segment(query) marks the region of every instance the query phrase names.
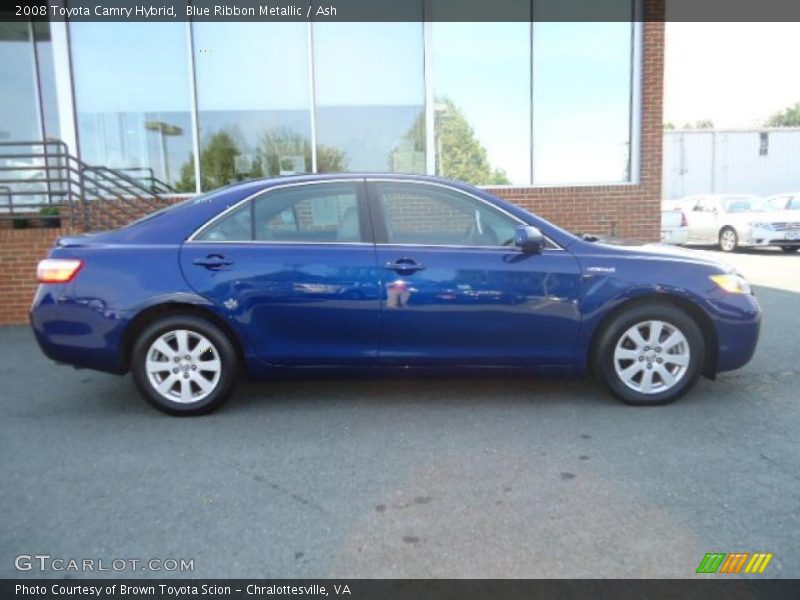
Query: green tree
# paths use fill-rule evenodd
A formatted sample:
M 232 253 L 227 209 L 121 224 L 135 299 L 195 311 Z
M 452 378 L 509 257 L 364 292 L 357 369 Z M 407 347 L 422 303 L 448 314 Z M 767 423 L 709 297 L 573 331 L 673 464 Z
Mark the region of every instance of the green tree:
M 187 161 L 183 163 L 180 174 L 180 178 L 175 185 L 175 189 L 179 192 L 190 193 L 194 193 L 196 190 L 194 166 L 194 154 L 190 153 Z
M 506 184 L 510 182 L 504 170 L 490 166 L 485 147 L 478 140 L 473 129 L 462 112 L 450 98 L 443 98 L 436 103 L 441 108 L 436 115 L 436 144 L 438 172 L 442 175 L 475 184 Z
M 664 130 L 670 130 L 668 131 L 674 130 L 676 129 L 675 125 L 671 122 L 667 121 L 668 122 L 664 122 L 663 127 Z
M 347 170 L 348 161 L 346 152 L 340 149 L 329 146 L 321 145 L 317 145 L 317 171 L 321 173 L 342 172 Z
M 251 160 L 241 149 L 248 147 L 239 130 L 220 131 L 211 135 L 203 146 L 200 155 L 201 189 L 211 190 L 238 180 L 268 176 L 273 177 L 279 176 L 281 172 L 311 172 L 311 145 L 307 138 L 284 127 L 277 127 L 263 131 L 258 140 L 251 163 L 242 165 L 243 161 Z M 317 145 L 317 172 L 341 172 L 347 169 L 347 155 L 343 150 L 325 145 Z M 191 193 L 195 191 L 194 155 L 190 153 L 188 158 L 181 168 L 181 176 L 175 187 L 178 191 Z
M 278 176 L 283 171 L 311 172 L 311 147 L 309 139 L 284 127 L 276 127 L 265 131 L 261 134 L 256 151 L 256 162 L 263 171 L 256 176 Z M 317 172 L 338 172 L 345 171 L 347 167 L 347 157 L 345 152 L 339 149 L 328 146 L 317 145 Z M 304 164 L 297 165 L 297 158 Z
M 490 166 L 486 149 L 477 138 L 473 129 L 462 112 L 450 98 L 441 98 L 437 99 L 435 147 L 437 158 L 437 174 L 479 185 L 511 183 L 504 170 Z M 425 131 L 424 114 L 420 114 L 393 151 L 389 159 L 390 167 L 397 163 L 397 153 L 408 148 L 424 148 Z
M 223 130 L 215 133 L 210 137 L 200 153 L 201 189 L 208 190 L 217 188 L 237 179 L 235 160 L 241 152 L 231 133 Z M 181 178 L 176 186 L 179 191 L 194 191 L 195 187 L 194 166 L 194 157 L 191 153 L 189 159 L 181 168 Z
M 795 127 L 800 126 L 800 101 L 792 106 L 775 113 L 766 120 L 765 125 L 769 127 Z

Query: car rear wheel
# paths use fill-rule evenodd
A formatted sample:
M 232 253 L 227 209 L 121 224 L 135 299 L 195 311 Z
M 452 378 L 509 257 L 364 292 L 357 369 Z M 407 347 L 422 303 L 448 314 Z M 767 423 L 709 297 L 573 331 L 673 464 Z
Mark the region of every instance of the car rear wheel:
M 593 362 L 595 372 L 613 394 L 626 403 L 636 405 L 660 405 L 675 401 L 688 391 L 696 382 L 702 371 L 705 353 L 705 343 L 700 328 L 688 314 L 673 305 L 659 302 L 640 305 L 619 314 L 604 328 L 595 347 Z
M 800 250 L 800 246 L 796 246 L 785 245 L 781 246 L 781 250 L 786 253 L 791 253 Z
M 208 320 L 192 315 L 174 315 L 155 321 L 143 331 L 133 347 L 131 369 L 136 386 L 145 399 L 152 405 L 162 411 L 174 415 L 196 415 L 208 413 L 222 404 L 232 392 L 236 382 L 238 369 L 238 360 L 235 348 L 224 332 Z
M 730 227 L 725 227 L 720 231 L 719 238 L 719 245 L 722 251 L 727 252 L 732 252 L 736 250 L 738 246 L 738 236 L 735 230 Z

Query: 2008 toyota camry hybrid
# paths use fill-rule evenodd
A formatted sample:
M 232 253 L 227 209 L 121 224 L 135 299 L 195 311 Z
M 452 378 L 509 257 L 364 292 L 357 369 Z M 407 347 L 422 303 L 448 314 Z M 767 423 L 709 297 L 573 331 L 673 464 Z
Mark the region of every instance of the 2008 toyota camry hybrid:
M 419 372 L 437 369 L 467 373 L 508 372 L 575 376 L 591 372 L 617 397 L 630 404 L 655 405 L 673 401 L 688 391 L 699 378 L 743 367 L 755 352 L 762 311 L 744 278 L 730 267 L 700 255 L 656 245 L 614 245 L 575 236 L 522 209 L 466 184 L 434 177 L 350 174 L 294 177 L 239 183 L 183 202 L 114 231 L 61 238 L 38 268 L 39 287 L 31 309 L 31 323 L 44 354 L 58 362 L 119 374 L 130 371 L 141 394 L 157 408 L 175 415 L 201 414 L 216 408 L 230 395 L 241 373 L 253 379 L 291 375 Z

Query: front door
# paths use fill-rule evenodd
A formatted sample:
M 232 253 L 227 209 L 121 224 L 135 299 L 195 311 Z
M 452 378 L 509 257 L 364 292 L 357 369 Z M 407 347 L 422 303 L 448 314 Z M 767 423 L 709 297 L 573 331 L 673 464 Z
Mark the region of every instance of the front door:
M 363 180 L 348 180 L 339 182 L 301 184 L 272 189 L 249 201 L 210 225 L 182 247 L 181 264 L 189 285 L 237 322 L 259 355 L 268 362 L 281 365 L 371 363 L 377 356 L 380 301 L 379 278 Z
M 552 245 L 538 254 L 524 254 L 512 243 L 518 220 L 486 202 L 449 187 L 421 182 L 370 182 L 370 204 L 378 238 L 377 255 L 383 292 L 380 355 L 383 365 L 564 365 L 574 361 L 580 317 L 578 306 L 581 272 L 574 256 Z

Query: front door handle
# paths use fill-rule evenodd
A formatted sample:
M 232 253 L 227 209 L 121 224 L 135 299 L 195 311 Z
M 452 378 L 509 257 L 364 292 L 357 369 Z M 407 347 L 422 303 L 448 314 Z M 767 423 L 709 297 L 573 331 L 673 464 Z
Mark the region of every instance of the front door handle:
M 226 266 L 232 265 L 234 261 L 227 260 L 223 255 L 210 255 L 205 258 L 200 258 L 194 259 L 193 264 L 211 269 L 217 269 Z
M 406 258 L 401 258 L 394 262 L 387 262 L 384 266 L 385 269 L 395 271 L 401 274 L 410 273 L 423 270 L 425 269 L 424 265 L 418 263 L 412 259 Z

